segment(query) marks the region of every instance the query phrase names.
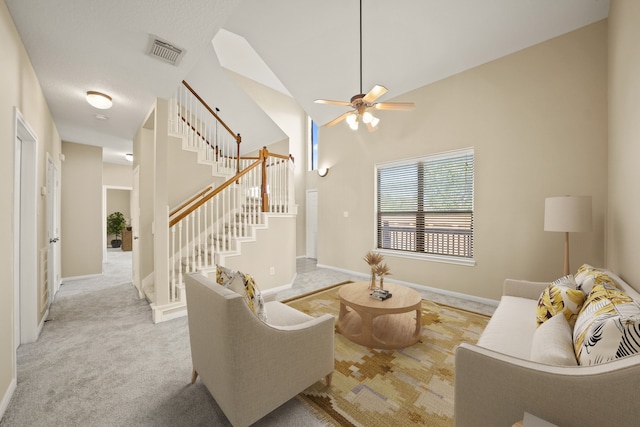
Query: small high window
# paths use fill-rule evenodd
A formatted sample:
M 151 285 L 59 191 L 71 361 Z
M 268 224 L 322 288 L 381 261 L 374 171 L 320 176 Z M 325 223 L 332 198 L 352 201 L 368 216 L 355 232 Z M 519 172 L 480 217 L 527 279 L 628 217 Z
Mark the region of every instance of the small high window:
M 314 121 L 309 118 L 309 149 L 310 155 L 309 170 L 318 170 L 318 126 Z

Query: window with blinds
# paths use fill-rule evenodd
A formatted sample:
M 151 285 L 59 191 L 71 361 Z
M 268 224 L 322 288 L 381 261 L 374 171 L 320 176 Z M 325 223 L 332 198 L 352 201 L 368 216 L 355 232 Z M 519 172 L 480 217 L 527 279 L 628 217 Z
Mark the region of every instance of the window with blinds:
M 380 165 L 376 168 L 377 180 L 377 248 L 400 251 L 455 257 L 473 258 L 473 197 L 474 175 L 474 149 L 466 149 L 392 164 Z

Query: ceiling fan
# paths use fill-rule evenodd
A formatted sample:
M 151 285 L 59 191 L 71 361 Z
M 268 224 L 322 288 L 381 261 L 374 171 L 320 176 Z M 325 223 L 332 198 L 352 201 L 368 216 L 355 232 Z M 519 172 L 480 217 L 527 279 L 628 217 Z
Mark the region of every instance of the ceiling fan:
M 362 90 L 362 0 L 360 0 L 360 23 L 359 27 L 360 45 L 360 93 L 352 96 L 350 101 L 339 101 L 320 99 L 313 101 L 316 103 L 351 107 L 353 109 L 346 112 L 326 124 L 330 127 L 345 119 L 351 129 L 357 130 L 360 121 L 366 124 L 369 131 L 377 130 L 379 119 L 372 114 L 368 109 L 387 110 L 411 110 L 415 108 L 415 103 L 385 102 L 375 102 L 378 98 L 386 93 L 387 89 L 383 86 L 379 85 L 375 85 L 368 93 L 364 94 Z

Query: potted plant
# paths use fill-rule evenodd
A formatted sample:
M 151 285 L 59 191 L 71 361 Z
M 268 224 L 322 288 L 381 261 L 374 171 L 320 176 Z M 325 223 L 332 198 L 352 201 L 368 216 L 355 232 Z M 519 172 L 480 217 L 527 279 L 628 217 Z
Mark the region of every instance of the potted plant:
M 122 232 L 126 226 L 126 221 L 124 215 L 120 212 L 114 212 L 107 217 L 107 231 L 108 235 L 114 235 L 116 239 L 111 240 L 111 244 L 112 248 L 117 248 L 121 246 L 122 240 L 121 241 Z

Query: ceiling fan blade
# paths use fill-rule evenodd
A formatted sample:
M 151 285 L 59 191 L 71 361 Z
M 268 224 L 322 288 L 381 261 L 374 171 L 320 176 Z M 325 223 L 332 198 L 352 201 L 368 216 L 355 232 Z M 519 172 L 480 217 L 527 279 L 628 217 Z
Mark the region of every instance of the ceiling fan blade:
M 346 117 L 353 113 L 353 111 L 349 111 L 345 113 L 344 113 L 333 120 L 327 123 L 326 126 L 329 127 L 333 126 L 343 120 L 347 118 Z
M 366 103 L 371 103 L 381 96 L 385 94 L 387 90 L 384 86 L 376 85 L 363 97 L 363 101 Z
M 327 100 L 321 99 L 317 99 L 313 101 L 315 102 L 313 103 L 324 104 L 334 105 L 343 106 L 351 106 L 350 102 L 343 101 Z
M 372 107 L 379 110 L 411 110 L 415 108 L 415 104 L 413 103 L 403 103 L 397 102 L 399 103 L 375 103 Z

